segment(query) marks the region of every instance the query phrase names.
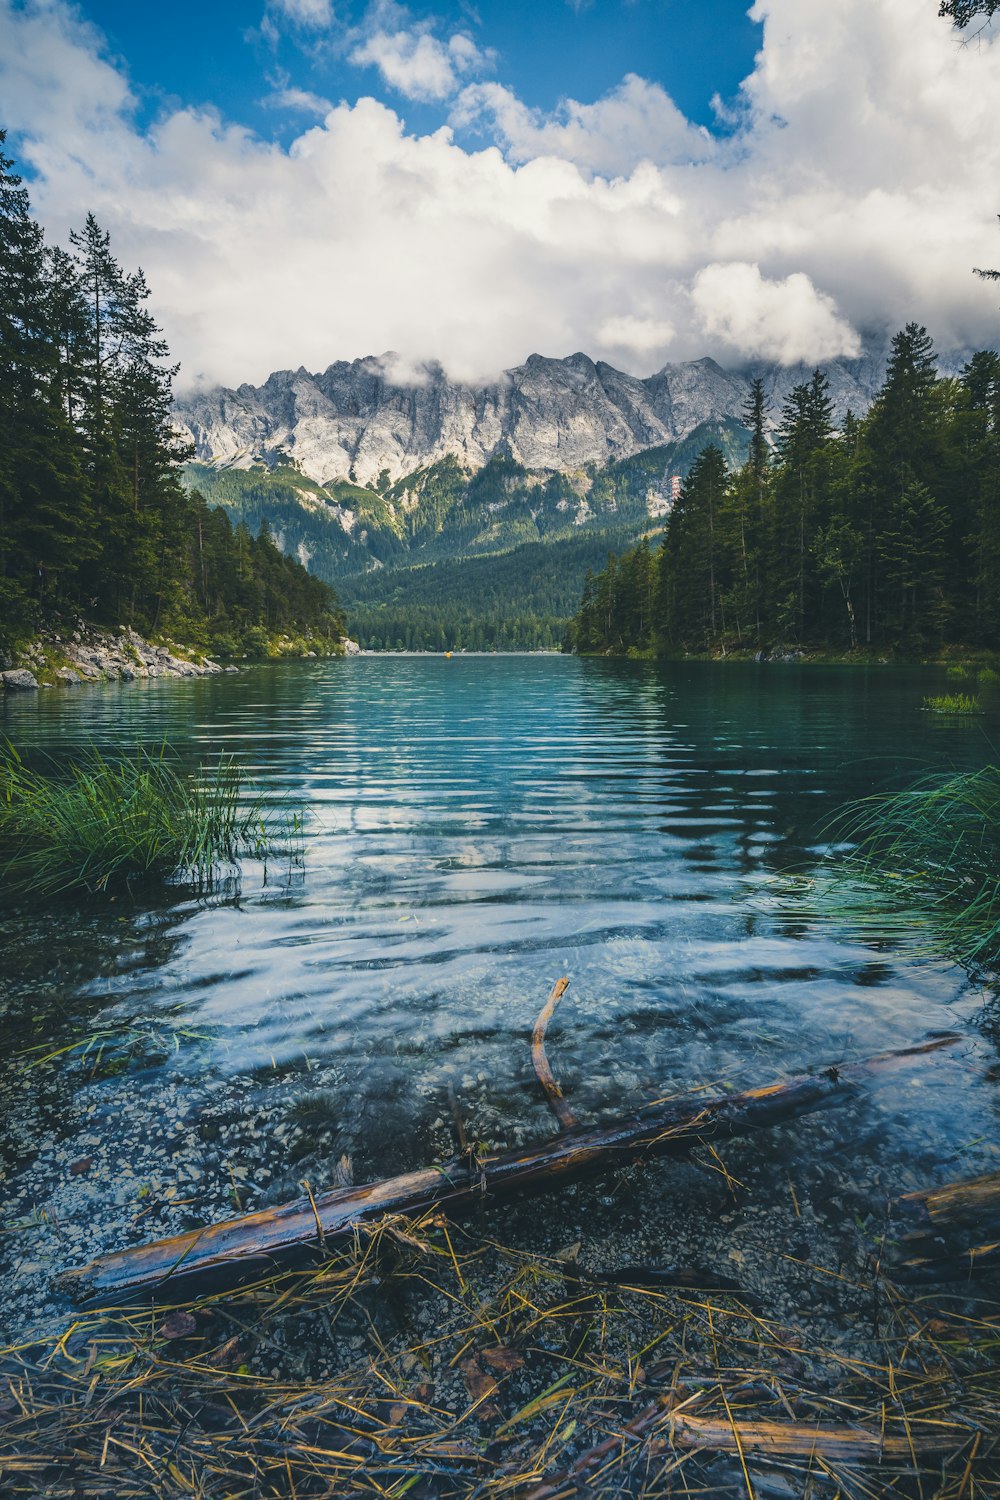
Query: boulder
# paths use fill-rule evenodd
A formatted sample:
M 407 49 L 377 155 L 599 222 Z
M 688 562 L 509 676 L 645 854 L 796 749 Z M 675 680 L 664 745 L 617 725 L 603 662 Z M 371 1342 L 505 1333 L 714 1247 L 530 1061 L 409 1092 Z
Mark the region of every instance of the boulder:
M 0 680 L 2 680 L 4 689 L 8 691 L 30 691 L 37 690 L 39 685 L 33 673 L 26 669 L 13 669 L 0 672 Z
M 68 685 L 79 685 L 81 680 L 79 673 L 68 667 L 64 667 L 56 670 L 53 674 L 56 682 Z

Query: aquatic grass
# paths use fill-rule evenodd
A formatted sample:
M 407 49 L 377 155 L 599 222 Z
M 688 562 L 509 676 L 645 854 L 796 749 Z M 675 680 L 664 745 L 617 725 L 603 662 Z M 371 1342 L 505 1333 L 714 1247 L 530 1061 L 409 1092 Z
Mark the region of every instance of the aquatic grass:
M 936 714 L 953 715 L 975 715 L 981 713 L 981 705 L 979 699 L 964 693 L 955 693 L 936 696 L 926 696 L 923 705 L 925 710 Z
M 260 796 L 247 796 L 239 764 L 229 756 L 191 776 L 178 768 L 165 746 L 154 753 L 140 747 L 119 759 L 110 759 L 94 748 L 64 770 L 47 763 L 45 769 L 30 769 L 10 743 L 0 746 L 0 887 L 6 894 L 52 896 L 75 890 L 102 891 L 133 880 L 178 879 L 202 889 L 211 886 L 221 871 L 246 856 L 260 858 L 289 845 L 300 827 L 298 817 L 284 818 L 265 811 Z
M 833 874 L 819 886 L 825 908 L 854 916 L 878 894 L 877 921 L 925 929 L 934 943 L 971 968 L 991 967 L 1000 960 L 1000 768 L 991 764 L 979 770 L 924 778 L 905 790 L 870 797 L 847 806 L 826 832 L 851 847 Z

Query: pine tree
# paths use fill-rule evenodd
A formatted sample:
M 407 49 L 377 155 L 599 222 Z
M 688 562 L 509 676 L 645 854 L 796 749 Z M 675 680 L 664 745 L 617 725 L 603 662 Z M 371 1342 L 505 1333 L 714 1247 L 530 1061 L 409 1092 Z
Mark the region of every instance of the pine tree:
M 693 465 L 670 514 L 660 558 L 660 623 L 668 640 L 679 645 L 695 645 L 704 650 L 715 642 L 721 623 L 719 575 L 719 525 L 727 482 L 726 463 L 721 449 L 713 443 L 701 451 Z
M 827 378 L 817 368 L 810 382 L 795 386 L 786 399 L 777 431 L 777 446 L 781 461 L 781 474 L 776 486 L 776 524 L 782 544 L 777 556 L 779 575 L 775 580 L 774 594 L 784 602 L 778 622 L 780 627 L 790 628 L 799 642 L 806 638 L 810 577 L 810 540 L 826 497 L 827 468 L 824 461 L 833 433 L 832 409 Z
M 4 433 L 0 451 L 0 607 L 10 618 L 19 610 L 37 613 L 73 593 L 78 562 L 88 551 L 89 514 L 75 451 L 75 434 L 63 407 L 55 299 L 42 231 L 31 217 L 28 195 L 8 158 L 0 150 L 0 404 Z

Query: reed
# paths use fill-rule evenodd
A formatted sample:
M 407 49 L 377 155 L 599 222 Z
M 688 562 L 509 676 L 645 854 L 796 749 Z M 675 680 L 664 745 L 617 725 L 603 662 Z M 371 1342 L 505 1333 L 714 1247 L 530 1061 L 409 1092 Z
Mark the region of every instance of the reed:
M 981 713 L 981 706 L 978 699 L 968 694 L 962 693 L 956 693 L 925 697 L 923 706 L 925 710 L 936 714 L 955 715 L 975 715 Z
M 165 746 L 154 753 L 139 747 L 123 758 L 110 759 L 94 748 L 64 770 L 48 764 L 43 770 L 28 767 L 10 743 L 0 746 L 0 886 L 7 894 L 52 896 L 75 890 L 102 891 L 133 880 L 178 879 L 201 888 L 210 886 L 224 867 L 234 865 L 242 856 L 262 857 L 287 844 L 299 821 L 266 813 L 259 797 L 247 795 L 238 763 L 228 756 L 190 776 L 177 767 Z
M 843 889 L 849 902 L 855 902 L 858 889 L 883 893 L 892 909 L 934 933 L 936 941 L 965 965 L 976 968 L 994 967 L 1000 958 L 1000 767 L 989 765 L 979 770 L 923 779 L 903 791 L 875 796 L 850 805 L 837 819 L 830 832 L 855 847 L 842 863 Z M 836 880 L 831 897 L 836 900 Z

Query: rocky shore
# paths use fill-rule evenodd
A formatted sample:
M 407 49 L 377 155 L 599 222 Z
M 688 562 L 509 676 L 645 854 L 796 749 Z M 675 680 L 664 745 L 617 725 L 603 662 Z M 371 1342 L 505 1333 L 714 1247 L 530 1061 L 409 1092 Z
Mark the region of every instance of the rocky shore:
M 237 667 L 223 667 L 210 659 L 178 654 L 183 648 L 165 645 L 154 645 L 130 627 L 121 627 L 117 631 L 93 629 L 79 630 L 67 637 L 54 636 L 33 642 L 23 650 L 17 663 L 10 663 L 0 674 L 5 691 L 32 691 L 48 685 L 76 686 L 83 682 L 131 681 L 142 678 L 173 677 L 193 677 L 237 671 Z
M 73 687 L 85 682 L 123 682 L 164 677 L 189 678 L 240 671 L 236 665 L 223 665 L 174 642 L 154 645 L 129 626 L 113 630 L 82 626 L 70 635 L 39 638 L 21 649 L 15 658 L 0 656 L 0 692 L 32 692 L 44 687 L 60 686 Z M 276 656 L 317 656 L 317 652 L 293 649 L 295 642 L 278 639 Z M 359 654 L 360 648 L 355 641 L 345 640 L 340 648 L 343 655 Z

